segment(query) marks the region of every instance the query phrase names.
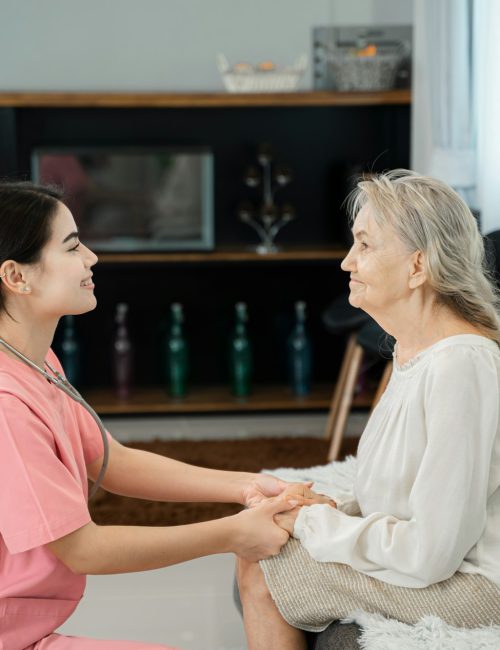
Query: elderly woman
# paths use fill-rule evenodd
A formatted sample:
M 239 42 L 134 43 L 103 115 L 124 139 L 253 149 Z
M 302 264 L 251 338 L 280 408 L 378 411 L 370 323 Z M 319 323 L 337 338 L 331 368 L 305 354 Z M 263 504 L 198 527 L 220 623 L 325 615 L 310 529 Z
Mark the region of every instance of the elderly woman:
M 319 631 L 357 609 L 380 613 L 407 623 L 416 623 L 423 615 L 434 614 L 452 625 L 470 627 L 500 622 L 500 335 L 499 298 L 486 266 L 482 239 L 472 214 L 460 196 L 442 182 L 405 170 L 399 170 L 362 180 L 350 198 L 354 243 L 341 267 L 350 274 L 350 304 L 367 312 L 396 340 L 393 373 L 385 393 L 370 418 L 359 444 L 356 474 L 352 494 L 335 496 L 337 508 L 321 505 L 299 507 L 275 518 L 293 537 L 278 556 L 259 563 L 239 562 L 238 577 L 250 650 L 274 647 L 284 650 L 306 648 L 304 630 Z

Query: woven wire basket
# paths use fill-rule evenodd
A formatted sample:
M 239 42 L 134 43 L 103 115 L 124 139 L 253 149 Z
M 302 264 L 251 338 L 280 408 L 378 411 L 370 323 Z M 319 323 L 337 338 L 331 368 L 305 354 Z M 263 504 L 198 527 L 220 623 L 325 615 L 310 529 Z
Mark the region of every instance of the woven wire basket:
M 401 60 L 401 55 L 397 53 L 378 54 L 374 56 L 357 56 L 346 53 L 329 54 L 328 61 L 337 89 L 341 91 L 373 91 L 388 90 L 393 88 L 397 70 Z
M 217 58 L 218 67 L 225 87 L 229 92 L 237 93 L 252 92 L 289 92 L 296 89 L 303 74 L 307 66 L 307 58 L 304 54 L 299 58 L 295 65 L 290 67 L 280 69 L 260 71 L 255 69 L 242 71 L 232 69 L 224 55 L 219 54 Z

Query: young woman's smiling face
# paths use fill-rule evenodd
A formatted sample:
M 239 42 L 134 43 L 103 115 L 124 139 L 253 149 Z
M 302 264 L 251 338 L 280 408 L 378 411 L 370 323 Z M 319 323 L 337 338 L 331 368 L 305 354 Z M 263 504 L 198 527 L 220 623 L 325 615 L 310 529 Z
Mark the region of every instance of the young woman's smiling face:
M 398 302 L 408 297 L 410 293 L 409 283 L 410 265 L 412 254 L 408 252 L 393 228 L 388 225 L 380 227 L 372 215 L 370 206 L 366 204 L 359 212 L 353 226 L 354 243 L 341 265 L 342 270 L 350 273 L 350 292 L 349 301 L 351 305 L 362 309 L 374 317 L 392 307 Z
M 30 269 L 29 280 L 33 300 L 40 315 L 57 318 L 69 314 L 75 315 L 85 313 L 95 308 L 96 304 L 91 268 L 97 261 L 97 256 L 79 241 L 77 228 L 72 214 L 64 204 L 59 202 L 51 224 L 51 237 L 43 249 L 40 262 Z

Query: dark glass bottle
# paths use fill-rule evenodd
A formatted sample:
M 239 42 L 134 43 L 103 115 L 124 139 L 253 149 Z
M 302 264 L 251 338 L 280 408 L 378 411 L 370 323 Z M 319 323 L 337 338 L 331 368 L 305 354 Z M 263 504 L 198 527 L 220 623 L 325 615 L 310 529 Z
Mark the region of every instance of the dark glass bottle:
M 309 394 L 311 387 L 312 363 L 312 348 L 310 339 L 306 331 L 305 325 L 306 317 L 306 303 L 298 300 L 295 304 L 295 324 L 287 342 L 287 351 L 290 387 L 295 395 L 302 396 Z
M 133 350 L 128 330 L 127 317 L 129 306 L 125 303 L 120 303 L 116 305 L 115 318 L 115 323 L 116 327 L 113 342 L 112 356 L 113 376 L 116 393 L 120 399 L 127 399 L 130 394 L 132 384 L 133 370 Z
M 173 303 L 170 308 L 170 331 L 167 340 L 167 380 L 169 393 L 174 397 L 182 397 L 186 394 L 188 373 L 188 346 L 184 335 L 183 328 L 184 317 L 183 306 L 179 303 Z
M 80 379 L 80 370 L 81 356 L 80 343 L 76 335 L 74 324 L 74 315 L 66 315 L 63 320 L 63 325 L 62 338 L 60 346 L 61 354 L 61 362 L 67 379 L 73 386 L 78 386 Z
M 249 395 L 251 389 L 252 371 L 252 354 L 251 345 L 247 333 L 247 324 L 248 318 L 247 305 L 242 302 L 238 302 L 235 306 L 235 312 L 236 324 L 230 342 L 230 369 L 231 385 L 233 394 L 238 397 L 244 397 Z

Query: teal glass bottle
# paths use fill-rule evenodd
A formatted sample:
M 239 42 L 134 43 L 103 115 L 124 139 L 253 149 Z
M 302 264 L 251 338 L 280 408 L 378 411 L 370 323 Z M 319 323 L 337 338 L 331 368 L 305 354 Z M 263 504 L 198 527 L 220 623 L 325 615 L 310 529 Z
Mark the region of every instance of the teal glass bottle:
M 188 370 L 188 345 L 183 331 L 184 315 L 183 306 L 179 303 L 173 303 L 170 308 L 170 329 L 167 341 L 167 380 L 169 393 L 174 397 L 179 398 L 185 396 L 187 388 Z
M 133 349 L 129 334 L 127 319 L 129 307 L 127 303 L 120 303 L 116 305 L 115 318 L 115 331 L 113 340 L 112 359 L 113 378 L 116 392 L 119 399 L 124 400 L 130 396 L 133 378 Z
M 238 397 L 244 397 L 248 396 L 251 390 L 252 372 L 252 353 L 251 344 L 247 332 L 248 311 L 246 303 L 238 302 L 235 306 L 235 317 L 236 321 L 234 330 L 230 340 L 230 370 L 231 386 L 233 394 Z
M 63 325 L 62 338 L 60 346 L 61 352 L 61 362 L 64 370 L 65 376 L 72 385 L 76 386 L 80 383 L 81 362 L 81 354 L 80 343 L 76 334 L 73 315 L 66 315 L 63 320 Z
M 290 387 L 295 395 L 300 396 L 304 396 L 310 393 L 311 388 L 312 366 L 312 347 L 310 338 L 306 330 L 305 324 L 306 320 L 306 303 L 302 301 L 297 301 L 294 306 L 295 310 L 295 324 L 287 342 L 287 351 L 289 378 Z

